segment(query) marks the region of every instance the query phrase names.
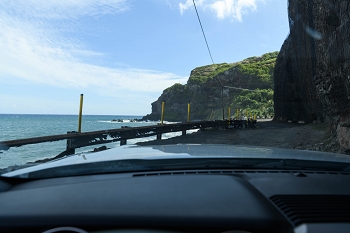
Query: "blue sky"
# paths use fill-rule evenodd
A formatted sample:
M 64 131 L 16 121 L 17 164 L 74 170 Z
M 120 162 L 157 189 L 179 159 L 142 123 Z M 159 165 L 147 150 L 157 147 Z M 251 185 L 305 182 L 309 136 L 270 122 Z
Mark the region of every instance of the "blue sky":
M 84 93 L 84 103 L 83 114 L 134 115 L 145 115 L 151 112 L 151 103 L 157 99 L 164 89 L 176 83 L 185 84 L 192 69 L 212 63 L 207 50 L 193 5 L 192 0 L 52 0 L 2 0 L 0 6 L 0 113 L 45 114 L 78 114 L 80 93 Z M 195 0 L 198 10 L 215 63 L 231 63 L 253 56 L 259 56 L 265 53 L 279 50 L 288 33 L 287 0 Z

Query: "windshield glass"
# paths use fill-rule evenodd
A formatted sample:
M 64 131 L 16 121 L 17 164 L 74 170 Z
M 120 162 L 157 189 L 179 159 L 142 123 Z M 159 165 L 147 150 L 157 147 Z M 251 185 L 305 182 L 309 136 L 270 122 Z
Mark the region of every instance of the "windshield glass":
M 87 155 L 130 145 L 141 147 L 174 144 L 217 144 L 318 151 L 342 154 L 345 163 L 350 152 L 350 24 L 350 1 L 296 0 L 194 0 L 134 1 L 130 0 L 76 1 L 13 1 L 0 1 L 0 174 L 23 168 L 76 156 L 89 162 Z M 216 147 L 206 155 L 240 157 L 240 150 L 220 149 Z M 303 159 L 302 152 L 291 153 L 287 155 L 289 159 Z M 325 155 L 314 153 L 311 159 L 324 161 Z M 251 160 L 257 159 L 255 153 Z

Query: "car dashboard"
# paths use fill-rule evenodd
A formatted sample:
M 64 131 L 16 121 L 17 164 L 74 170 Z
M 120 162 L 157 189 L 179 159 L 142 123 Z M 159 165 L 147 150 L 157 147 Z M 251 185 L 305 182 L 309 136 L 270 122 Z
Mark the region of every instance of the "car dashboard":
M 212 170 L 181 170 L 106 174 L 77 176 L 30 180 L 14 178 L 0 178 L 0 232 L 142 232 L 284 232 L 350 232 L 350 172 L 328 172 L 276 170 L 246 170 L 214 169 Z

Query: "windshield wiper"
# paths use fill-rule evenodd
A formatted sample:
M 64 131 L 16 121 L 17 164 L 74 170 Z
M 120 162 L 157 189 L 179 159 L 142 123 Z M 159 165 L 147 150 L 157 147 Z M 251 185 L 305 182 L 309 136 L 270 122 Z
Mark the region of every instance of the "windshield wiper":
M 45 178 L 49 178 L 69 176 L 89 175 L 94 174 L 102 174 L 126 172 L 152 171 L 184 169 L 203 169 L 223 167 L 228 168 L 242 168 L 251 167 L 251 162 L 246 164 L 229 162 L 228 161 L 222 162 L 214 161 L 217 159 L 167 159 L 153 160 L 132 159 L 126 160 L 107 161 L 91 163 L 69 165 L 44 169 L 30 172 L 19 175 L 14 177 L 23 178 L 36 179 Z
M 345 170 L 349 168 L 349 163 L 336 162 L 322 161 L 307 160 L 293 159 L 276 159 L 276 161 L 272 161 L 259 164 L 254 167 L 254 168 L 265 169 L 270 169 L 291 170 L 306 170 L 331 171 L 347 171 Z
M 344 171 L 349 168 L 349 163 L 317 161 L 290 159 L 267 159 L 245 158 L 198 158 L 194 159 L 167 159 L 149 160 L 135 159 L 125 160 L 107 161 L 92 163 L 79 164 L 56 167 L 25 173 L 14 177 L 34 179 L 59 177 L 85 175 L 116 173 L 125 172 L 154 171 L 158 171 L 188 169 L 261 169 L 284 170 L 295 170 L 330 171 Z

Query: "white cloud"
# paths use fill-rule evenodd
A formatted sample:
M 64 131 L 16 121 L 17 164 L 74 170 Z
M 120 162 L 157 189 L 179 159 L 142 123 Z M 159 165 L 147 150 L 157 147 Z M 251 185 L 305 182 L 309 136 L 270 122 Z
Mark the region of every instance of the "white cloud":
M 187 0 L 185 4 L 184 2 L 184 4 L 180 2 L 179 5 L 180 13 L 183 14 L 183 12 L 192 6 L 193 4 L 191 0 Z
M 191 8 L 195 7 L 193 5 L 193 0 L 188 0 L 183 4 L 184 3 L 179 3 L 179 8 L 182 15 L 184 11 L 190 8 Z M 197 7 L 199 7 L 203 5 L 204 1 L 205 0 L 196 0 L 195 3 Z
M 0 5 L 3 10 L 10 14 L 19 14 L 23 17 L 28 18 L 40 18 L 63 19 L 68 19 L 75 18 L 83 16 L 95 16 L 108 14 L 112 14 L 124 11 L 128 9 L 128 5 L 126 0 L 101 0 L 97 1 L 93 0 L 36 0 L 18 0 L 14 1 L 10 0 L 6 1 L 1 1 Z
M 172 9 L 173 9 L 173 5 L 171 4 L 169 0 L 166 0 L 166 5 L 168 6 Z
M 255 11 L 257 8 L 257 2 L 263 0 L 201 0 L 199 5 L 196 3 L 197 6 L 212 10 L 216 15 L 216 17 L 220 19 L 229 18 L 240 21 L 242 21 L 242 16 L 250 11 Z M 180 11 L 182 15 L 185 10 L 186 10 L 193 6 L 193 4 L 192 0 L 187 0 L 185 4 L 181 3 L 179 5 Z
M 173 74 L 154 71 L 131 68 L 127 69 L 117 69 L 99 66 L 82 62 L 78 58 L 74 56 L 75 50 L 73 52 L 67 49 L 58 47 L 53 47 L 48 43 L 44 43 L 46 40 L 37 39 L 35 35 L 36 31 L 29 29 L 29 31 L 6 27 L 0 22 L 0 26 L 3 30 L 0 33 L 0 61 L 2 74 L 4 73 L 34 82 L 43 83 L 54 86 L 91 87 L 105 89 L 112 89 L 116 91 L 121 89 L 145 92 L 157 92 L 161 91 L 166 87 L 173 84 L 176 80 L 184 78 Z M 150 87 L 142 84 L 151 83 L 155 84 Z M 81 53 L 89 53 L 89 51 L 78 51 Z
M 103 55 L 87 49 L 83 42 L 76 39 L 63 36 L 60 29 L 56 29 L 54 23 L 49 24 L 45 18 L 49 18 L 53 20 L 63 20 L 76 17 L 117 13 L 126 10 L 129 4 L 124 0 L 102 0 L 98 1 L 90 0 L 62 0 L 58 1 L 50 0 L 24 0 L 20 1 L 4 1 L 0 3 L 0 73 L 37 83 L 42 83 L 55 86 L 66 87 L 91 88 L 102 93 L 117 93 L 119 91 L 160 92 L 165 88 L 185 78 L 169 73 L 134 68 L 120 69 L 101 66 L 82 61 L 87 57 L 102 56 Z M 154 84 L 149 87 L 149 83 Z

